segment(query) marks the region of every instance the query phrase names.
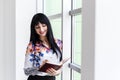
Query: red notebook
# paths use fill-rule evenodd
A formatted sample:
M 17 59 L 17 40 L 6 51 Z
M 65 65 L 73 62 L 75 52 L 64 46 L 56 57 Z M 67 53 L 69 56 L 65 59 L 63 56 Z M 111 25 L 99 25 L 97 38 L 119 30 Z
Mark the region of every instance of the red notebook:
M 62 64 L 58 64 L 46 63 L 39 69 L 39 71 L 43 72 L 47 72 L 45 71 L 49 68 L 52 68 L 56 70 L 60 69 L 64 63 L 68 61 L 70 58 L 66 58 L 68 59 L 64 59 L 62 62 Z
M 52 68 L 56 70 L 60 69 L 62 66 L 62 65 L 53 64 L 49 63 L 45 63 L 39 70 L 39 71 L 43 72 L 47 72 L 45 71 L 49 68 Z

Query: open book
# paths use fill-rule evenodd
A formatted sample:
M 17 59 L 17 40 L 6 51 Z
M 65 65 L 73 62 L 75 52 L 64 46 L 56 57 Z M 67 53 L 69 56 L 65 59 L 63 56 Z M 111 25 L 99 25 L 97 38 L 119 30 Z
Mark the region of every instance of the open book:
M 63 61 L 59 64 L 55 64 L 49 63 L 47 62 L 43 64 L 45 65 L 41 65 L 43 66 L 39 69 L 39 71 L 44 72 L 46 72 L 47 69 L 52 68 L 56 70 L 60 69 L 63 65 L 63 64 L 69 60 L 71 58 L 69 58 L 62 60 Z

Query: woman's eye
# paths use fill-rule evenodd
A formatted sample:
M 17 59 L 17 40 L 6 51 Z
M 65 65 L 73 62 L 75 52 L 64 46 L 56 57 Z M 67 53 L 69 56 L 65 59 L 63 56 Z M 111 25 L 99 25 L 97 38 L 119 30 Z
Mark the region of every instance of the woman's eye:
M 39 27 L 35 27 L 35 29 L 39 29 Z
M 41 25 L 44 27 L 46 27 L 46 24 Z

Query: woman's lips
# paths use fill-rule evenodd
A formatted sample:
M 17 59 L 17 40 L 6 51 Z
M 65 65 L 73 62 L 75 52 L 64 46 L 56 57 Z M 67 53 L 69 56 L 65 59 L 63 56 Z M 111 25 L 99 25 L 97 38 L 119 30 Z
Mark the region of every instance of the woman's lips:
M 44 34 L 44 32 L 39 32 L 40 34 Z

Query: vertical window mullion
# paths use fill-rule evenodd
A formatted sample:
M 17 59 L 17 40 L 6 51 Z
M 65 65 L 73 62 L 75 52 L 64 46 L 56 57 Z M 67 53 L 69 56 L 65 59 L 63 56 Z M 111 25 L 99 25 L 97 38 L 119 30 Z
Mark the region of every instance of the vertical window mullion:
M 62 24 L 63 28 L 63 58 L 70 57 L 71 57 L 71 15 L 70 17 L 68 13 L 69 11 L 70 9 L 71 11 L 71 0 L 63 0 L 63 11 L 62 9 L 63 13 L 62 14 L 63 20 Z M 71 77 L 70 72 L 71 71 L 70 68 L 68 68 L 68 63 L 70 63 L 70 60 L 64 65 L 63 70 L 63 77 L 62 75 L 63 79 L 64 80 L 69 80 L 71 79 L 70 75 Z

